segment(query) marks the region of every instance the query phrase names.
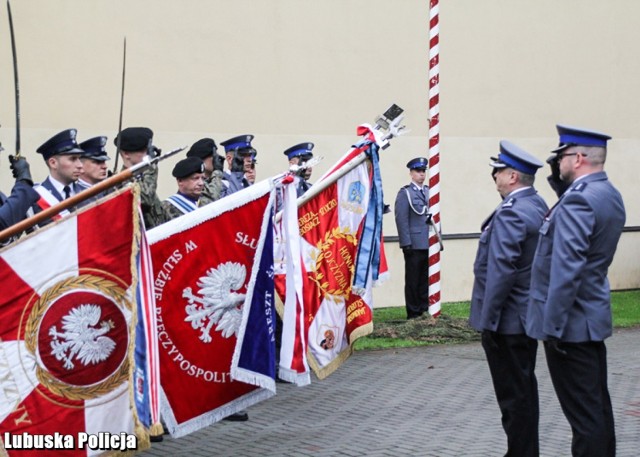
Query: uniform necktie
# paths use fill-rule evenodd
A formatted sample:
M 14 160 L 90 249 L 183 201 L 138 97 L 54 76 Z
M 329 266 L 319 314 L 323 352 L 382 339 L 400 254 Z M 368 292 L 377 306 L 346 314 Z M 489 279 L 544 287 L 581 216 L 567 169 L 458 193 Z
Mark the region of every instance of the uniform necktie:
M 66 186 L 64 186 L 63 190 L 65 197 L 63 198 L 68 199 L 70 196 L 70 188 L 67 184 Z

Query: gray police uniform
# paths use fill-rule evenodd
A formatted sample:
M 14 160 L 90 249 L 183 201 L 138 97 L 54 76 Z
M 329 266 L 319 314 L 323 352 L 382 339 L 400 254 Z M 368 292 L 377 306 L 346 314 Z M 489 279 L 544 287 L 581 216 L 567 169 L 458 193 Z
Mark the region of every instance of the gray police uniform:
M 572 455 L 615 456 L 615 433 L 611 402 L 608 391 L 605 339 L 612 334 L 610 291 L 607 272 L 613 258 L 626 218 L 622 197 L 609 181 L 605 172 L 599 171 L 582 177 L 573 182 L 551 211 L 540 230 L 539 241 L 532 266 L 531 297 L 526 329 L 528 335 L 534 338 L 545 340 L 545 351 L 550 374 L 560 403 L 573 431 Z M 564 148 L 577 145 L 605 147 L 609 136 L 592 131 L 557 125 L 561 146 L 556 152 L 560 153 Z
M 538 231 L 549 208 L 533 187 L 520 187 L 505 196 L 503 203 L 483 222 L 474 267 L 474 282 L 471 301 L 470 324 L 474 329 L 483 332 L 482 343 L 490 370 L 497 401 L 502 414 L 502 424 L 507 436 L 508 456 L 537 457 L 539 453 L 538 425 L 539 419 L 539 406 L 536 377 L 534 372 L 537 352 L 537 341 L 525 335 L 525 324 L 529 295 L 531 265 L 537 242 Z M 509 168 L 533 176 L 543 163 L 515 145 L 506 141 L 500 141 L 500 155 L 493 161 L 494 173 L 503 168 Z
M 3 230 L 19 222 L 25 218 L 28 210 L 39 198 L 38 192 L 34 191 L 31 185 L 22 181 L 18 181 L 14 186 L 9 197 L 5 196 L 5 194 L 0 192 L 0 230 Z
M 418 317 L 428 310 L 429 301 L 428 278 L 428 257 L 429 231 L 428 220 L 430 216 L 428 212 L 428 189 L 426 185 L 421 189 L 413 182 L 400 189 L 396 197 L 394 211 L 400 246 L 403 250 L 405 262 L 405 286 L 404 290 L 406 311 L 408 319 Z M 422 157 L 420 162 L 416 162 L 417 158 L 411 161 L 406 166 L 411 169 L 426 167 L 427 161 Z

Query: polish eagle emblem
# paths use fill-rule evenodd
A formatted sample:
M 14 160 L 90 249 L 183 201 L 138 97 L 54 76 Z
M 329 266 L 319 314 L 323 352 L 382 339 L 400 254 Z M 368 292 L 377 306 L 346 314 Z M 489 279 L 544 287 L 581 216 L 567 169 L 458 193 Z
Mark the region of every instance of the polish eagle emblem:
M 112 320 L 100 320 L 102 311 L 99 305 L 93 304 L 82 304 L 71 309 L 62 319 L 62 332 L 58 331 L 55 325 L 50 327 L 49 334 L 53 339 L 50 343 L 51 349 L 51 355 L 55 356 L 57 360 L 62 361 L 65 369 L 70 370 L 75 367 L 74 358 L 84 366 L 94 365 L 107 359 L 113 351 L 116 345 L 114 340 L 105 335 L 115 327 Z
M 190 287 L 183 289 L 183 298 L 187 298 L 189 303 L 185 308 L 187 315 L 185 321 L 190 322 L 193 328 L 201 332 L 199 339 L 208 344 L 212 341 L 211 332 L 212 326 L 216 325 L 215 330 L 220 332 L 225 339 L 237 334 L 242 318 L 242 312 L 241 307 L 245 299 L 245 294 L 237 293 L 244 285 L 246 277 L 246 268 L 241 264 L 234 262 L 227 262 L 208 270 L 205 276 L 200 277 L 197 283 L 199 288 L 198 292 L 201 296 L 193 294 Z

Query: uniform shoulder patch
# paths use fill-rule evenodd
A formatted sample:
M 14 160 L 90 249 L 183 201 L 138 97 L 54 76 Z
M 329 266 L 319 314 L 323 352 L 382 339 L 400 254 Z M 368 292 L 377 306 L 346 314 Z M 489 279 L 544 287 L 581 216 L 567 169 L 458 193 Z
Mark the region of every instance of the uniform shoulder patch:
M 513 198 L 514 197 L 510 198 L 510 199 L 503 203 L 501 207 L 504 208 L 512 207 L 517 199 Z
M 581 192 L 586 188 L 588 183 L 586 182 L 581 182 L 571 190 L 573 191 L 571 192 Z

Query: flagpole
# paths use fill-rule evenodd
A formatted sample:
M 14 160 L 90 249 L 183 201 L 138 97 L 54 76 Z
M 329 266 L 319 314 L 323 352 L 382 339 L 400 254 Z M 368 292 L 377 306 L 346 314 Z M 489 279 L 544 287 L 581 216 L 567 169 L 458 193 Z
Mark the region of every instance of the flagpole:
M 83 201 L 133 178 L 138 175 L 149 166 L 160 161 L 172 156 L 186 148 L 186 146 L 171 151 L 153 160 L 146 160 L 120 172 L 92 186 L 73 196 L 62 201 L 55 205 L 48 208 L 1 231 L 0 232 L 0 240 L 4 240 L 21 233 L 31 227 L 41 222 L 51 218 L 62 211 L 76 206 Z
M 435 317 L 439 316 L 441 309 L 440 261 L 441 241 L 440 192 L 439 121 L 439 0 L 430 0 L 429 15 L 429 108 L 428 116 L 429 124 L 429 151 L 428 155 L 429 161 L 428 175 L 429 181 L 429 210 L 432 215 L 432 224 L 433 234 L 430 230 L 428 255 L 429 259 L 428 277 L 429 289 L 429 313 Z

